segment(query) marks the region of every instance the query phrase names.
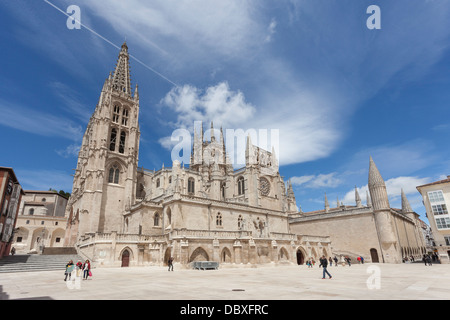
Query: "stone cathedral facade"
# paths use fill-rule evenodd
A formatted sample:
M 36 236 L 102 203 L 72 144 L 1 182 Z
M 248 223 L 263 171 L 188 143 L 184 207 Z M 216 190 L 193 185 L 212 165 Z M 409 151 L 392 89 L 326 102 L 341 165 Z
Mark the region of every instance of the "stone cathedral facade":
M 265 263 L 302 263 L 306 257 L 331 253 L 329 236 L 318 236 L 296 235 L 290 232 L 288 215 L 296 212 L 297 207 L 292 185 L 283 181 L 278 169 L 278 162 L 275 154 L 253 145 L 250 138 L 247 139 L 245 168 L 234 170 L 226 153 L 223 131 L 211 127 L 209 139 L 205 139 L 203 129 L 195 133 L 189 169 L 175 160 L 171 167 L 164 167 L 157 171 L 138 168 L 139 144 L 139 97 L 137 85 L 132 92 L 130 76 L 128 47 L 125 43 L 121 49 L 115 71 L 105 80 L 98 103 L 85 132 L 74 177 L 72 194 L 67 205 L 68 224 L 65 240 L 65 246 L 75 246 L 80 254 L 100 266 L 157 265 L 165 264 L 170 256 L 174 257 L 175 263 L 186 266 L 195 261 L 215 261 L 222 265 L 251 265 Z
M 364 256 L 366 261 L 399 263 L 406 254 L 421 255 L 424 246 L 418 231 L 418 215 L 411 210 L 409 204 L 402 210 L 390 209 L 384 182 L 371 160 L 369 173 L 369 188 L 374 203 L 362 207 L 359 195 L 355 194 L 356 207 L 339 206 L 331 210 L 326 200 L 325 210 L 308 213 L 299 212 L 291 182 L 285 182 L 280 175 L 276 154 L 253 145 L 249 135 L 246 145 L 244 167 L 235 171 L 228 157 L 222 130 L 211 128 L 209 136 L 195 130 L 189 168 L 174 160 L 171 167 L 163 167 L 159 170 L 148 170 L 138 166 L 140 133 L 139 126 L 139 96 L 137 84 L 132 91 L 130 75 L 128 47 L 123 43 L 114 72 L 104 82 L 98 103 L 85 131 L 74 176 L 72 194 L 67 205 L 66 214 L 68 218 L 64 246 L 75 246 L 78 253 L 98 266 L 135 266 L 164 265 L 171 256 L 175 263 L 187 268 L 195 261 L 214 261 L 224 266 L 250 266 L 260 264 L 302 264 L 311 257 L 317 260 L 320 256 Z

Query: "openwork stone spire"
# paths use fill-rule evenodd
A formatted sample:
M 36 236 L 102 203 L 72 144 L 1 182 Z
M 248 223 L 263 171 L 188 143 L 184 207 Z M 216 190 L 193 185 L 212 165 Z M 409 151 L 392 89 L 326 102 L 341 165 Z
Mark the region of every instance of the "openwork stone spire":
M 373 207 L 375 211 L 380 210 L 389 210 L 390 207 L 385 183 L 383 179 L 372 158 L 370 157 L 368 185 L 372 202 Z
M 413 211 L 407 198 L 405 193 L 404 193 L 403 189 L 401 189 L 401 193 L 402 207 L 402 212 L 405 213 L 409 213 L 413 212 Z
M 128 48 L 125 42 L 121 48 L 118 59 L 117 64 L 113 76 L 112 81 L 112 85 L 113 91 L 119 92 L 124 94 L 128 97 L 131 97 L 132 92 L 131 89 L 131 84 L 129 63 L 129 59 Z
M 355 185 L 355 198 L 356 206 L 358 207 L 362 207 L 361 199 L 357 188 Z

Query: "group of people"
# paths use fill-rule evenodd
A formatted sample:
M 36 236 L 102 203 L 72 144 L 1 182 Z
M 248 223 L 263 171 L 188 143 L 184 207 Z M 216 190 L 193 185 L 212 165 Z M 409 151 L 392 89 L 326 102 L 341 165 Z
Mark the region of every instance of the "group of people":
M 437 253 L 433 253 L 432 255 L 428 254 L 424 254 L 422 258 L 422 260 L 425 264 L 425 266 L 430 265 L 428 266 L 432 266 L 433 261 L 434 262 L 436 262 L 440 263 L 439 256 L 438 257 Z
M 338 263 L 339 259 L 336 256 L 333 258 L 329 257 L 327 260 L 327 265 L 333 266 L 333 260 L 336 267 L 337 265 L 338 267 Z M 308 268 L 312 268 L 315 264 L 316 263 L 314 259 L 311 256 L 306 262 L 306 266 L 307 264 Z M 342 262 L 344 262 L 349 266 L 351 266 L 351 258 L 347 256 L 345 256 Z M 364 264 L 364 259 L 362 256 L 358 256 L 357 259 L 359 263 Z M 323 261 L 324 256 L 323 256 L 319 259 L 320 265 L 319 263 L 319 267 L 323 266 L 322 259 Z
M 76 268 L 76 276 L 80 276 L 80 273 L 83 272 L 83 280 L 87 280 L 89 276 L 92 277 L 91 267 L 90 260 L 86 260 L 83 264 L 79 259 L 76 265 L 74 265 L 73 260 L 70 260 L 66 265 L 65 276 L 64 281 L 67 281 L 67 278 L 71 279 L 71 275 L 75 268 Z

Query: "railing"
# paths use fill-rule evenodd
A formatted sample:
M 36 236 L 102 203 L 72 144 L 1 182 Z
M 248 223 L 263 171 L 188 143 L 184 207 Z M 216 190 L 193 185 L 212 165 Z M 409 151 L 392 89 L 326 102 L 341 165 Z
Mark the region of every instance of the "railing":
M 253 236 L 251 231 L 227 231 L 205 230 L 199 230 L 177 229 L 172 230 L 172 238 L 177 237 L 184 237 L 207 238 L 224 238 L 231 239 L 249 237 Z

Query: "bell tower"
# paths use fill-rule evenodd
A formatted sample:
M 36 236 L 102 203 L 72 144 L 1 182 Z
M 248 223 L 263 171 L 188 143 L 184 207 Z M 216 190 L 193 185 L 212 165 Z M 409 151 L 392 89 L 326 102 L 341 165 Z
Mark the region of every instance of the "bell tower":
M 66 209 L 71 213 L 72 225 L 77 225 L 77 238 L 86 233 L 121 231 L 123 223 L 123 214 L 135 200 L 140 131 L 138 122 L 139 114 L 139 102 L 138 85 L 132 94 L 128 48 L 125 42 L 121 48 L 114 73 L 110 73 L 103 86 L 97 106 L 87 126 L 79 153 L 77 168 L 75 172 L 72 194 Z M 70 238 L 74 239 L 74 230 L 70 230 Z

